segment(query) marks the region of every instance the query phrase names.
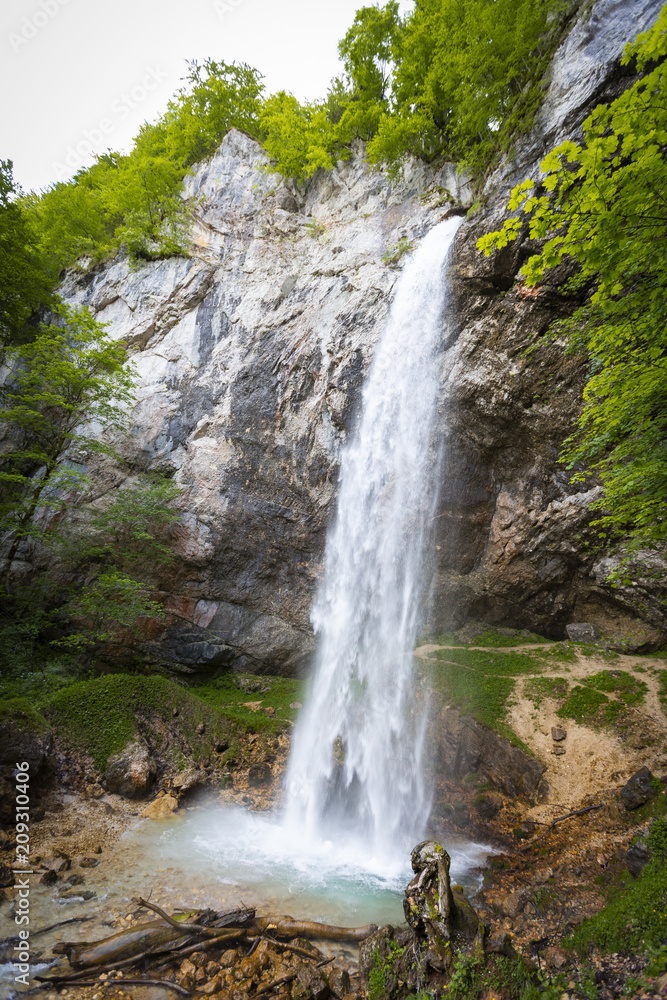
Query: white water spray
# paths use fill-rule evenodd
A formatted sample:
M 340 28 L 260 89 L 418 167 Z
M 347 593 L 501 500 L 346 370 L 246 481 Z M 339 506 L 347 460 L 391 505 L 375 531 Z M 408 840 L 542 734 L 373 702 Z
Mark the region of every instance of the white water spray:
M 385 330 L 380 340 L 364 390 L 359 428 L 342 455 L 337 517 L 326 542 L 324 577 L 311 615 L 318 642 L 318 654 L 308 702 L 297 725 L 287 777 L 286 825 L 302 841 L 355 841 L 365 857 L 405 864 L 406 853 L 421 837 L 431 803 L 422 765 L 425 712 L 419 705 L 411 661 L 424 589 L 440 470 L 439 451 L 434 439 L 439 384 L 437 359 L 448 297 L 444 262 L 461 219 L 453 218 L 433 228 L 406 265 L 398 283 Z

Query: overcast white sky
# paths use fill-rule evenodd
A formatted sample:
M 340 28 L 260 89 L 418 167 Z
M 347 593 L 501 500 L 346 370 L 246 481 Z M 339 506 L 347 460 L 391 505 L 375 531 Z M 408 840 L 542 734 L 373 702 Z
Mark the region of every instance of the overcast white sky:
M 340 71 L 336 46 L 365 0 L 153 0 L 2 0 L 0 7 L 0 159 L 14 160 L 14 178 L 27 190 L 40 189 L 68 176 L 93 159 L 85 150 L 94 144 L 96 152 L 128 148 L 143 121 L 154 119 L 163 110 L 186 70 L 186 58 L 246 61 L 264 73 L 267 90 L 287 89 L 302 99 L 324 96 L 329 80 Z M 402 12 L 412 8 L 412 0 L 403 0 Z

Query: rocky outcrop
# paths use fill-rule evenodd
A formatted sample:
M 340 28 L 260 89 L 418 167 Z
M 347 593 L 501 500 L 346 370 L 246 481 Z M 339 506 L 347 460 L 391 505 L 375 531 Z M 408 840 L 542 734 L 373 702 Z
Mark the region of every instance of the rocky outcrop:
M 190 672 L 220 669 L 291 673 L 303 671 L 313 648 L 309 609 L 321 568 L 326 528 L 334 512 L 340 450 L 354 427 L 363 380 L 384 323 L 401 262 L 386 264 L 400 240 L 415 243 L 450 210 L 469 207 L 473 194 L 450 163 L 437 168 L 409 161 L 398 182 L 364 164 L 362 150 L 330 172 L 317 174 L 306 186 L 287 185 L 271 172 L 263 149 L 248 136 L 232 130 L 214 156 L 186 181 L 185 194 L 193 203 L 192 256 L 131 266 L 124 259 L 66 279 L 63 291 L 69 302 L 86 305 L 132 346 L 141 381 L 130 440 L 117 443 L 131 468 L 167 471 L 181 487 L 181 521 L 173 535 L 177 566 L 156 578 L 171 616 L 163 633 L 153 635 L 149 655 Z M 572 486 L 556 455 L 578 412 L 585 372 L 580 359 L 563 353 L 562 344 L 544 344 L 544 330 L 572 307 L 558 292 L 556 279 L 535 291 L 524 288 L 516 275 L 532 246 L 524 239 L 486 261 L 474 248 L 478 236 L 499 224 L 510 185 L 537 170 L 540 158 L 555 141 L 575 133 L 588 108 L 625 85 L 618 62 L 624 42 L 655 20 L 661 4 L 652 0 L 599 0 L 558 50 L 536 128 L 489 179 L 479 211 L 459 230 L 452 270 L 454 320 L 443 335 L 441 429 L 448 450 L 438 517 L 438 561 L 431 623 L 434 629 L 451 628 L 472 617 L 561 637 L 568 621 L 589 621 L 604 634 L 629 637 L 636 647 L 659 641 L 665 626 L 650 573 L 633 588 L 607 585 L 611 564 L 585 550 L 594 491 Z M 107 463 L 95 470 L 98 492 L 118 486 L 123 473 Z
M 145 798 L 149 793 L 155 780 L 157 770 L 155 762 L 151 757 L 145 744 L 138 739 L 128 744 L 124 749 L 109 760 L 105 774 L 104 783 L 107 790 L 131 799 L 138 799 Z
M 549 791 L 543 776 L 546 766 L 504 737 L 454 709 L 444 707 L 437 718 L 433 735 L 437 749 L 435 762 L 438 772 L 455 780 L 474 775 L 504 795 L 529 802 L 542 797 Z

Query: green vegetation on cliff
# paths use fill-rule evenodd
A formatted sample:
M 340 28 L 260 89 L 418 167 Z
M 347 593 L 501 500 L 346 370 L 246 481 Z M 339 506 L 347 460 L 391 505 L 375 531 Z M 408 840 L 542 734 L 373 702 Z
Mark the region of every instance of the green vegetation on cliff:
M 542 240 L 540 253 L 532 255 L 521 271 L 527 285 L 539 286 L 548 271 L 568 262 L 576 268 L 564 291 L 585 293 L 585 302 L 568 321 L 558 324 L 556 332 L 567 339 L 570 350 L 584 350 L 589 357 L 589 376 L 577 430 L 564 445 L 563 459 L 581 482 L 597 475 L 603 484 L 603 496 L 592 505 L 600 512 L 596 523 L 601 542 L 623 538 L 626 564 L 640 548 L 664 543 L 667 539 L 667 215 L 667 10 L 665 6 L 655 26 L 626 48 L 624 64 L 635 63 L 641 77 L 609 105 L 599 105 L 583 124 L 583 143 L 564 142 L 542 160 L 543 179 L 539 185 L 528 179 L 514 189 L 508 208 L 521 212 L 506 221 L 501 230 L 483 237 L 477 246 L 488 254 L 514 240 L 526 225 L 531 238 Z

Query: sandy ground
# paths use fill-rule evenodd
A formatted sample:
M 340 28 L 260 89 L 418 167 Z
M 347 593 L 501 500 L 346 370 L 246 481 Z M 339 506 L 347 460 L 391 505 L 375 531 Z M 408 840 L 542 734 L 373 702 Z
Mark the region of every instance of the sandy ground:
M 601 656 L 585 656 L 577 651 L 577 662 L 564 664 L 555 662 L 545 670 L 517 678 L 515 697 L 509 711 L 508 722 L 519 737 L 546 766 L 545 776 L 550 788 L 547 800 L 526 813 L 526 817 L 545 822 L 562 813 L 579 808 L 602 789 L 615 785 L 621 787 L 640 767 L 647 765 L 658 778 L 667 774 L 667 718 L 658 697 L 658 683 L 652 668 L 667 669 L 664 659 L 643 656 L 619 655 L 611 661 Z M 593 728 L 560 718 L 556 713 L 561 701 L 545 697 L 538 709 L 523 693 L 525 684 L 533 676 L 563 677 L 571 684 L 606 669 L 616 669 L 629 672 L 648 685 L 648 691 L 642 706 L 631 711 L 633 724 L 625 735 Z M 464 648 L 495 652 L 527 652 L 550 648 L 556 643 L 540 645 L 528 644 L 498 648 L 470 646 Z M 458 648 L 432 644 L 419 647 L 415 652 L 418 657 L 428 659 L 434 651 Z M 552 737 L 552 727 L 566 729 L 567 738 L 556 745 Z M 556 746 L 564 748 L 565 754 L 553 754 Z

